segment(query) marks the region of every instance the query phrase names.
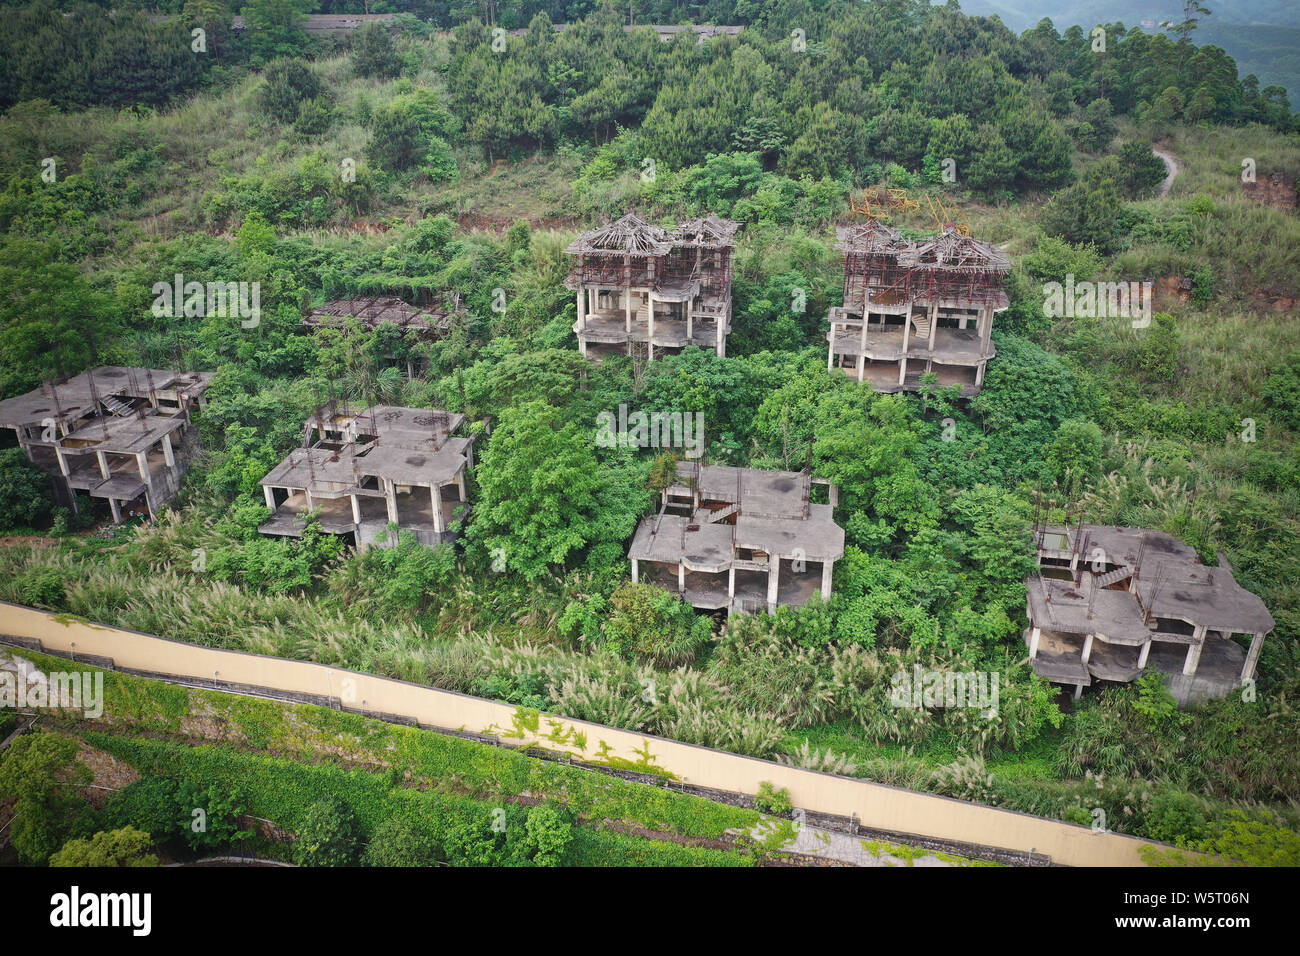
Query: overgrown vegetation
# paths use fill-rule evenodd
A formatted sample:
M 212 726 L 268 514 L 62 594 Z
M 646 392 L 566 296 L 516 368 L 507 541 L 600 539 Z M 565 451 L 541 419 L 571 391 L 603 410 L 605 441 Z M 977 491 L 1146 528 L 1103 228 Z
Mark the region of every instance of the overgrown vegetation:
M 1290 317 L 1300 290 L 1300 231 L 1294 213 L 1259 203 L 1241 187 L 1242 158 L 1294 182 L 1300 159 L 1286 93 L 1241 79 L 1219 49 L 1129 31 L 1098 57 L 1079 28 L 1022 34 L 948 8 L 894 0 L 818 11 L 775 3 L 738 38 L 663 43 L 604 4 L 561 34 L 542 17 L 498 52 L 481 22 L 461 22 L 454 41 L 412 24 L 396 35 L 370 28 L 349 41 L 305 41 L 295 18 L 253 5 L 265 28 L 243 38 L 223 34 L 221 10 L 203 14 L 214 56 L 158 85 L 177 26 L 32 6 L 0 36 L 0 283 L 0 397 L 102 362 L 215 370 L 201 424 L 206 453 L 159 524 L 86 533 L 103 515 L 55 511 L 44 480 L 15 449 L 0 449 L 0 515 L 18 538 L 0 549 L 0 597 L 191 642 L 338 664 L 703 744 L 1085 822 L 1099 806 L 1115 828 L 1188 845 L 1213 839 L 1228 808 L 1295 826 L 1300 550 L 1300 332 Z M 1027 526 L 1036 512 L 1175 532 L 1264 598 L 1278 624 L 1261 657 L 1256 700 L 1220 700 L 1175 720 L 1153 687 L 1108 689 L 1066 705 L 1024 663 L 1024 577 L 1031 566 Z M 596 416 L 619 408 L 702 412 L 710 462 L 813 471 L 836 482 L 848 546 L 830 601 L 722 625 L 649 584 L 630 585 L 625 544 L 664 478 L 651 453 L 596 445 Z M 983 392 L 967 403 L 942 390 L 886 397 L 825 373 L 825 312 L 841 297 L 832 226 L 849 222 L 848 193 L 879 184 L 943 196 L 1015 262 Z M 257 481 L 300 440 L 300 423 L 324 397 L 461 410 L 481 429 L 469 516 L 457 546 L 350 553 L 315 529 L 292 543 L 256 534 L 267 513 Z M 576 228 L 632 209 L 660 223 L 706 212 L 741 219 L 728 358 L 693 349 L 651 364 L 617 357 L 592 366 L 575 349 L 565 247 Z M 349 800 L 359 822 L 319 809 L 320 852 L 329 860 L 474 859 L 476 854 L 641 853 L 614 834 L 578 828 L 563 851 L 557 821 L 540 812 L 527 844 L 440 829 L 413 811 L 377 835 L 379 816 Z M 460 293 L 468 315 L 436 341 L 408 339 L 395 329 L 303 332 L 306 308 L 351 294 L 419 296 L 444 289 Z M 1156 280 L 1158 310 L 1149 329 L 1118 319 L 1047 316 L 1042 285 L 1074 280 Z M 262 322 L 253 330 L 221 317 L 155 317 L 149 290 L 179 272 L 189 281 L 261 282 Z M 999 675 L 999 713 L 892 706 L 892 676 L 916 666 Z M 1154 197 L 1164 169 L 1149 149 L 1160 138 L 1182 168 L 1167 199 Z M 95 53 L 46 70 L 82 33 L 98 30 Z M 183 748 L 135 741 L 139 760 L 184 760 Z M 23 840 L 35 860 L 60 849 L 35 823 Z M 83 69 L 99 55 L 138 64 L 138 75 Z M 131 836 L 76 851 L 135 856 Z M 211 756 L 213 773 L 192 778 L 208 787 L 237 769 Z M 900 212 L 894 224 L 921 235 L 936 223 Z M 499 22 L 526 27 L 535 8 L 507 7 Z M 127 815 L 100 829 L 136 828 L 179 844 Z M 142 42 L 159 52 L 137 61 L 114 52 Z M 956 158 L 957 183 L 943 180 L 943 159 Z

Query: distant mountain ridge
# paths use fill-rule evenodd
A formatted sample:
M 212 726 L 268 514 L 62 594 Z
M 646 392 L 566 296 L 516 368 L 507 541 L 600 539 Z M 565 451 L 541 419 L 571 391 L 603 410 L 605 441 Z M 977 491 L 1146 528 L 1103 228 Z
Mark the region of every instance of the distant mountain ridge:
M 1197 45 L 1212 44 L 1222 47 L 1237 63 L 1240 76 L 1255 74 L 1262 87 L 1277 85 L 1285 87 L 1293 98 L 1300 87 L 1300 4 L 1293 0 L 1236 0 L 1232 2 L 1201 1 L 1212 13 L 1201 20 L 1192 38 Z M 1183 19 L 1182 3 L 1177 0 L 1003 0 L 960 0 L 961 9 L 969 15 L 988 16 L 997 15 L 1007 27 L 1020 34 L 1047 17 L 1060 32 L 1075 24 L 1087 29 L 1099 24 L 1117 22 L 1159 33 L 1161 21 Z

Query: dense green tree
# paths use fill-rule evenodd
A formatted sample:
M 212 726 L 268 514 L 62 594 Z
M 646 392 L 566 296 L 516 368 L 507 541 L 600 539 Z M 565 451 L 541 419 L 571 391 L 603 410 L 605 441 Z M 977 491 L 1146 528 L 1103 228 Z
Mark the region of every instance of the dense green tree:
M 77 794 L 76 789 L 87 784 L 93 779 L 90 770 L 77 758 L 77 744 L 73 739 L 49 732 L 34 732 L 22 736 L 12 743 L 0 759 L 0 793 L 16 799 L 10 831 L 12 844 L 20 859 L 28 863 L 43 865 L 61 846 L 89 811 L 89 803 Z
M 355 864 L 359 847 L 358 825 L 352 808 L 333 797 L 322 797 L 310 805 L 297 829 L 297 838 L 294 844 L 294 851 L 298 864 L 306 866 L 349 866 Z
M 53 504 L 50 494 L 50 478 L 29 462 L 21 448 L 0 449 L 0 515 L 6 526 L 12 528 L 30 527 L 43 522 L 49 515 Z
M 480 490 L 470 535 L 490 561 L 503 562 L 505 567 L 532 580 L 595 544 L 624 538 L 631 532 L 648 492 L 638 495 L 640 501 L 619 501 L 616 510 L 604 511 L 601 495 L 613 495 L 627 483 L 616 467 L 600 465 L 594 450 L 596 422 L 584 429 L 563 422 L 557 410 L 539 401 L 529 401 L 503 411 L 478 468 Z
M 376 23 L 368 23 L 358 31 L 352 45 L 352 63 L 354 71 L 360 76 L 390 78 L 399 75 L 403 66 L 391 32 L 386 26 Z
M 158 865 L 158 857 L 149 851 L 153 842 L 150 834 L 129 827 L 96 833 L 89 839 L 73 839 L 50 857 L 49 865 L 53 867 L 149 867 Z
M 1122 174 L 1115 156 L 1107 158 L 1088 169 L 1077 183 L 1058 193 L 1043 207 L 1040 220 L 1046 232 L 1076 245 L 1090 244 L 1103 253 L 1114 252 L 1122 236 L 1123 221 L 1121 215 L 1123 205 L 1118 186 Z
M 258 93 L 258 106 L 262 113 L 281 123 L 288 124 L 296 121 L 303 104 L 328 95 L 328 89 L 307 63 L 298 59 L 280 59 L 270 64 L 264 74 L 264 83 Z
M 445 860 L 441 830 L 438 821 L 430 816 L 408 814 L 388 817 L 379 825 L 366 850 L 365 863 L 369 866 L 392 867 L 421 867 L 432 866 Z

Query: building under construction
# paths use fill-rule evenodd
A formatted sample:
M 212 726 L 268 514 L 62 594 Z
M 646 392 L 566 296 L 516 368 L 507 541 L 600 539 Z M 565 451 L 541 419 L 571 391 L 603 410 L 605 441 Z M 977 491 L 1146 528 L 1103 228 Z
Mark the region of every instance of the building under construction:
M 413 332 L 422 337 L 432 338 L 449 331 L 455 318 L 466 314 L 458 295 L 448 295 L 444 303 L 435 308 L 419 308 L 394 297 L 365 297 L 334 300 L 309 311 L 303 320 L 303 325 L 309 329 L 324 328 L 346 329 L 352 320 L 362 328 L 372 331 L 383 325 L 391 325 L 403 332 Z
M 262 534 L 295 537 L 302 536 L 308 511 L 317 513 L 322 531 L 347 537 L 357 549 L 395 544 L 387 529 L 390 522 L 413 532 L 420 543 L 433 546 L 456 537 L 456 525 L 468 515 L 466 476 L 473 466 L 472 437 L 457 437 L 465 416 L 441 410 L 376 406 L 359 411 L 334 400 L 316 411 L 304 424 L 304 443 L 260 480 L 271 517 L 258 528 Z
M 1275 622 L 1259 597 L 1238 585 L 1222 554 L 1218 568 L 1203 564 L 1194 549 L 1169 534 L 1153 530 L 1080 524 L 1073 527 L 1040 525 L 1034 531 L 1039 572 L 1027 580 L 1029 628 L 1025 635 L 1034 671 L 1052 682 L 1074 687 L 1075 698 L 1093 682 L 1132 682 L 1149 666 L 1163 674 L 1174 697 L 1182 704 L 1224 696 L 1254 677 L 1263 641 Z M 1249 636 L 1248 650 L 1232 639 L 1234 635 Z
M 671 231 L 652 225 L 630 214 L 610 224 L 584 233 L 565 250 L 578 261 L 564 284 L 577 295 L 577 319 L 573 327 L 583 355 L 598 360 L 612 354 L 643 355 L 649 360 L 691 345 L 714 350 L 719 357 L 725 355 L 726 337 L 730 330 L 733 239 L 741 223 L 711 217 L 689 220 Z
M 115 524 L 121 522 L 124 514 L 154 516 L 157 510 L 174 497 L 182 477 L 201 445 L 190 412 L 201 403 L 213 373 L 169 371 L 134 367 L 102 366 L 64 380 L 45 383 L 34 391 L 0 402 L 0 427 L 13 429 L 28 459 L 52 477 L 55 502 L 78 513 L 77 491 L 108 500 Z
M 765 609 L 771 614 L 779 606 L 803 606 L 817 590 L 828 599 L 831 593 L 833 564 L 844 555 L 844 531 L 834 522 L 833 510 L 837 500 L 837 487 L 806 472 L 789 472 L 707 465 L 687 461 L 677 463 L 677 481 L 662 490 L 660 513 L 640 522 L 629 551 L 633 580 L 656 582 L 700 610 L 750 613 Z M 828 504 L 811 502 L 812 485 L 827 485 Z
M 999 250 L 950 226 L 934 237 L 916 241 L 904 239 L 899 231 L 872 219 L 864 224 L 838 228 L 836 248 L 843 256 L 844 280 L 843 306 L 830 309 L 828 339 L 828 371 L 837 369 L 882 392 L 917 391 L 923 374 L 934 372 L 941 386 L 959 385 L 963 397 L 974 396 L 982 386 L 986 364 L 996 353 L 990 336 L 994 315 L 1008 307 L 1008 297 L 1002 286 L 1010 262 Z

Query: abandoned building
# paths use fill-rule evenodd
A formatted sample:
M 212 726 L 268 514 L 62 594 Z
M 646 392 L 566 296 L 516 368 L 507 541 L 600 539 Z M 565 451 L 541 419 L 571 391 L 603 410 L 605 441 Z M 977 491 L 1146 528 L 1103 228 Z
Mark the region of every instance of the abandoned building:
M 1275 623 L 1259 597 L 1238 585 L 1222 554 L 1218 568 L 1203 564 L 1194 549 L 1169 534 L 1151 530 L 1081 524 L 1074 527 L 1042 525 L 1034 530 L 1039 573 L 1027 579 L 1029 629 L 1024 633 L 1034 671 L 1054 683 L 1073 686 L 1075 698 L 1096 681 L 1130 682 L 1150 666 L 1165 675 L 1170 691 L 1181 705 L 1225 695 L 1254 677 L 1263 641 Z M 1232 635 L 1250 635 L 1248 651 L 1232 640 Z
M 660 512 L 640 522 L 629 551 L 633 580 L 658 583 L 700 610 L 750 613 L 765 608 L 771 614 L 779 606 L 803 606 L 817 590 L 828 599 L 831 593 L 833 564 L 844 555 L 844 531 L 833 520 L 838 488 L 805 472 L 790 472 L 708 465 L 684 460 L 676 466 L 677 481 L 662 490 Z M 828 504 L 811 502 L 813 484 L 827 485 Z
M 732 250 L 740 223 L 711 217 L 694 219 L 668 231 L 629 214 L 611 224 L 584 233 L 565 249 L 578 261 L 564 284 L 577 296 L 577 319 L 573 327 L 582 354 L 597 361 L 609 354 L 644 355 L 649 361 L 665 353 L 675 353 L 689 345 L 713 349 L 718 356 L 724 356 L 731 318 Z
M 349 298 L 333 300 L 307 312 L 302 325 L 309 330 L 325 328 L 344 330 L 358 328 L 373 332 L 387 325 L 401 333 L 408 343 L 430 341 L 441 337 L 451 330 L 456 321 L 467 314 L 457 293 L 443 293 L 428 296 L 430 307 L 417 307 L 393 296 Z M 402 351 L 408 380 L 423 372 L 424 361 L 417 350 L 407 348 Z M 390 351 L 387 357 L 392 362 L 398 357 Z
M 62 381 L 50 382 L 29 393 L 0 402 L 0 427 L 13 429 L 28 459 L 52 477 L 55 502 L 78 513 L 77 492 L 82 490 L 92 497 L 108 500 L 115 524 L 122 521 L 123 513 L 155 515 L 156 511 L 174 497 L 182 477 L 199 448 L 197 428 L 191 421 L 191 408 L 200 406 L 213 373 L 172 371 L 131 367 L 101 366 Z
M 350 320 L 355 320 L 362 328 L 372 331 L 388 323 L 403 332 L 413 331 L 423 336 L 433 336 L 448 331 L 455 317 L 465 313 L 458 295 L 449 295 L 447 300 L 432 308 L 419 308 L 395 297 L 368 297 L 333 300 L 309 311 L 303 320 L 303 325 L 310 329 L 323 328 L 346 328 Z
M 960 386 L 963 398 L 977 394 L 983 383 L 986 364 L 996 353 L 990 336 L 994 315 L 1010 305 L 1002 284 L 1010 261 L 990 244 L 964 235 L 951 226 L 935 237 L 917 241 L 904 239 L 899 231 L 873 220 L 861 225 L 837 228 L 836 249 L 842 254 L 844 273 L 843 306 L 829 310 L 828 371 L 837 369 L 882 392 L 919 391 L 922 374 L 933 372 L 941 386 Z
M 468 516 L 466 475 L 473 468 L 472 437 L 456 437 L 465 416 L 440 410 L 375 406 L 361 411 L 335 401 L 320 408 L 304 423 L 304 443 L 261 479 L 266 504 L 273 514 L 258 530 L 267 535 L 301 537 L 308 511 L 317 513 L 322 531 L 343 536 L 357 549 L 395 544 L 387 529 L 391 521 L 401 530 L 411 530 L 419 542 L 432 547 L 456 537 L 452 525 Z

